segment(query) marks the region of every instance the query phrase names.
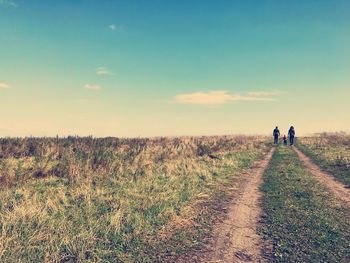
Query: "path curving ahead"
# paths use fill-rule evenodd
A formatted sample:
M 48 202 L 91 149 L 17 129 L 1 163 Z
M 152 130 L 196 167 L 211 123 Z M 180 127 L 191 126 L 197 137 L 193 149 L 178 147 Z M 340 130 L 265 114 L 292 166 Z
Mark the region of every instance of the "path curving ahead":
M 298 149 L 296 147 L 292 147 L 297 154 L 299 158 L 310 172 L 326 187 L 329 192 L 333 194 L 335 198 L 342 201 L 346 204 L 350 204 L 350 189 L 347 189 L 344 184 L 335 180 L 334 177 L 323 171 L 316 165 L 311 161 L 309 157 L 308 157 Z

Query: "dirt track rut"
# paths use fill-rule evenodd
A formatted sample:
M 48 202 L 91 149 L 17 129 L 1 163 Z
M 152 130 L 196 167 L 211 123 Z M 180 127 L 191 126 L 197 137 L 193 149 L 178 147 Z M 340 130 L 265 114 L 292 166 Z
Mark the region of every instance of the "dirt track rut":
M 254 167 L 247 172 L 244 180 L 237 191 L 237 196 L 228 208 L 228 214 L 226 219 L 218 225 L 213 234 L 214 240 L 211 252 L 207 257 L 205 262 L 264 262 L 261 253 L 262 245 L 263 243 L 256 231 L 261 214 L 260 201 L 262 195 L 259 189 L 262 182 L 262 176 L 270 161 L 275 150 L 275 148 L 273 148 L 262 161 L 255 163 Z
M 350 189 L 347 189 L 344 184 L 341 183 L 335 180 L 334 177 L 323 171 L 316 165 L 311 161 L 309 157 L 308 157 L 299 150 L 297 148 L 293 147 L 294 151 L 296 152 L 300 159 L 308 170 L 326 187 L 329 192 L 333 194 L 335 198 L 342 201 L 346 204 L 350 204 Z

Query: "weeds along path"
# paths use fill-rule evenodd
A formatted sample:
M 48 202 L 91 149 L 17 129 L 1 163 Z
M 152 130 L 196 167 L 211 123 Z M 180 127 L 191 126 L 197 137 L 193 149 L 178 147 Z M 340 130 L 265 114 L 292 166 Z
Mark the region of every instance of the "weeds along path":
M 238 189 L 233 203 L 227 208 L 228 212 L 227 218 L 215 228 L 213 235 L 213 245 L 210 253 L 207 257 L 205 262 L 262 262 L 261 251 L 262 241 L 257 233 L 257 227 L 261 213 L 260 203 L 261 195 L 259 188 L 262 182 L 262 176 L 270 161 L 275 150 L 273 147 L 263 160 L 254 164 L 253 168 L 247 171 Z
M 316 165 L 303 153 L 299 150 L 297 148 L 293 147 L 294 150 L 297 154 L 299 158 L 303 163 L 308 170 L 322 183 L 324 184 L 328 191 L 334 195 L 336 199 L 342 200 L 345 204 L 350 204 L 350 189 L 347 189 L 344 184 L 341 183 L 337 181 L 330 175 L 325 172 L 324 172 Z

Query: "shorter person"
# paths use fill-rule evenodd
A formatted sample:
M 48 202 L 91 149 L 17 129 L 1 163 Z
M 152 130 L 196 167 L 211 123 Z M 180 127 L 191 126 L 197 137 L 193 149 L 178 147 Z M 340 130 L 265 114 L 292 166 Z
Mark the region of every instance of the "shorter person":
M 283 141 L 284 145 L 287 145 L 287 138 L 285 134 L 283 137 Z

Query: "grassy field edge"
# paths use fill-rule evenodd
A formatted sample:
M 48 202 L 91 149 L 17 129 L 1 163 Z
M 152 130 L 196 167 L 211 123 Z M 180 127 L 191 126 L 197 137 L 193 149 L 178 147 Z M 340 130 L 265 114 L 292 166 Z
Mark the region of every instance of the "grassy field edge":
M 327 153 L 330 149 L 323 148 L 316 150 L 303 144 L 303 140 L 296 142 L 296 147 L 302 152 L 306 155 L 316 164 L 335 178 L 335 179 L 344 184 L 348 187 L 350 187 L 350 174 L 349 163 L 348 165 L 349 160 L 347 159 L 344 160 L 344 158 L 340 153 L 335 159 L 327 157 L 330 154 L 335 154 L 331 152 Z M 336 150 L 336 146 L 332 146 L 332 151 Z
M 348 219 L 350 214 L 349 207 L 342 207 L 338 201 L 333 199 L 321 184 L 315 180 L 302 164 L 293 150 L 288 147 L 281 146 L 277 148 L 269 167 L 265 173 L 264 178 L 264 182 L 261 188 L 264 194 L 262 202 L 264 212 L 260 232 L 266 239 L 270 241 L 273 247 L 273 251 L 270 262 L 349 262 L 350 258 L 350 224 Z
M 223 137 L 168 138 L 127 140 L 114 139 L 72 138 L 56 140 L 51 138 L 3 139 L 0 144 L 0 184 L 3 188 L 0 192 L 0 261 L 5 262 L 138 262 L 172 261 L 176 256 L 190 251 L 204 244 L 210 233 L 212 224 L 222 213 L 220 206 L 228 199 L 243 171 L 251 166 L 253 162 L 261 158 L 270 147 L 265 138 L 247 137 Z

